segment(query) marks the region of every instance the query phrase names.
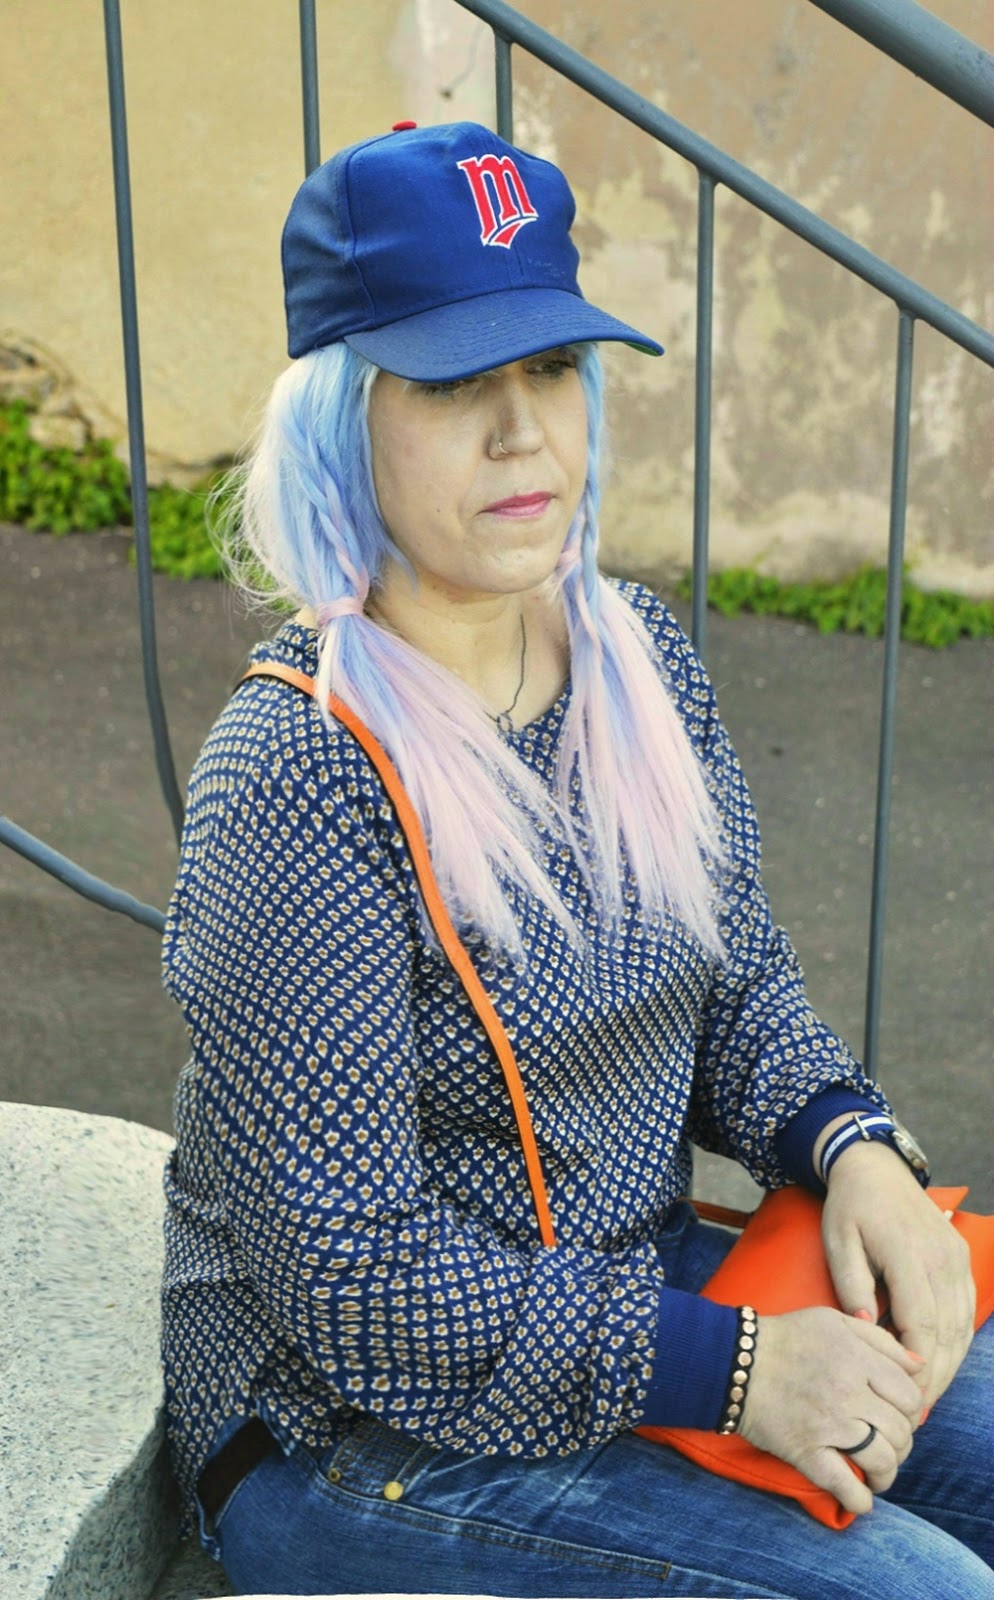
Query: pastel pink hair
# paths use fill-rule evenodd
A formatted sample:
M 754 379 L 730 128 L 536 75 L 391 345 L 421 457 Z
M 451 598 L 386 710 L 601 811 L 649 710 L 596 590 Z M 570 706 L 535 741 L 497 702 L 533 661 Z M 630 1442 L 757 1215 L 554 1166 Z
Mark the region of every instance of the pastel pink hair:
M 588 413 L 589 477 L 554 577 L 569 629 L 572 684 L 551 793 L 499 734 L 481 701 L 459 678 L 367 617 L 361 608 L 387 556 L 404 563 L 381 519 L 373 485 L 366 409 L 377 369 L 342 343 L 303 357 L 278 379 L 227 521 L 229 569 L 250 596 L 314 607 L 320 626 L 319 699 L 332 692 L 351 704 L 392 755 L 424 827 L 440 888 L 454 918 L 515 957 L 522 941 L 509 896 L 515 886 L 544 905 L 574 942 L 582 937 L 543 864 L 543 832 L 566 839 L 605 922 L 617 922 L 633 885 L 642 915 L 652 922 L 673 915 L 715 960 L 723 953 L 716 915 L 724 856 L 720 825 L 703 770 L 671 697 L 652 639 L 638 615 L 597 568 L 599 477 L 602 435 L 602 376 L 594 346 L 575 347 Z

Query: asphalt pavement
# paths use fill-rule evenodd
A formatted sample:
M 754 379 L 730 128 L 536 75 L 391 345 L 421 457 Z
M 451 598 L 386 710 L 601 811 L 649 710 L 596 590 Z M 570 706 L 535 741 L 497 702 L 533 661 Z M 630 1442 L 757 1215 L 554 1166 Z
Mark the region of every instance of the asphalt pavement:
M 940 653 L 905 645 L 901 660 L 879 1075 L 899 1111 L 929 1151 L 938 1182 L 969 1183 L 978 1209 L 994 1206 L 991 997 L 994 993 L 994 834 L 992 830 L 994 641 L 964 641 Z M 177 845 L 158 785 L 143 693 L 135 582 L 125 534 L 107 531 L 57 538 L 0 525 L 0 811 L 86 868 L 163 909 L 175 871 Z M 882 651 L 881 641 L 820 634 L 782 619 L 710 616 L 707 657 L 723 713 L 749 777 L 762 824 L 766 881 L 776 916 L 793 934 L 816 1009 L 862 1052 Z M 170 1130 L 172 1089 L 186 1054 L 179 1012 L 161 990 L 156 934 L 86 901 L 0 845 L 0 1098 L 116 1115 Z M 265 621 L 243 615 L 230 593 L 218 583 L 155 579 L 160 667 L 180 784 Z M 695 1188 L 709 1198 L 746 1200 L 752 1188 L 724 1163 L 707 1160 Z

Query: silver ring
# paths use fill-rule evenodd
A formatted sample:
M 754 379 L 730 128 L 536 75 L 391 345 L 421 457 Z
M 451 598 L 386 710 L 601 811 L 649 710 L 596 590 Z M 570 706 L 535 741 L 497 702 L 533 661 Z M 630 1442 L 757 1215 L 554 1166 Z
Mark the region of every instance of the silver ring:
M 876 1438 L 878 1430 L 874 1425 L 869 1425 L 869 1430 L 865 1438 L 855 1446 L 844 1449 L 842 1452 L 848 1456 L 852 1456 L 862 1452 L 870 1446 Z
M 507 452 L 501 438 L 498 438 L 496 442 L 497 444 L 497 448 L 501 456 L 506 456 Z

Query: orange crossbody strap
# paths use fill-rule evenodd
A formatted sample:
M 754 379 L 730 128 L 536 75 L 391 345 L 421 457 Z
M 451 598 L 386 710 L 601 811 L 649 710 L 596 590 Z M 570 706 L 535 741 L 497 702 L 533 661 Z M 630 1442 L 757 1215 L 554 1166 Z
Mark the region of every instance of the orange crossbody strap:
M 542 1244 L 553 1247 L 555 1239 L 542 1168 L 521 1076 L 505 1030 L 448 913 L 437 884 L 423 830 L 397 770 L 376 737 L 342 700 L 330 695 L 327 709 L 357 740 L 376 769 L 393 806 L 405 837 L 427 911 L 445 955 L 459 978 L 497 1055 L 511 1100 L 524 1157 Z M 239 682 L 255 677 L 276 678 L 314 697 L 315 680 L 302 672 L 277 663 L 258 663 L 250 667 Z
M 695 1199 L 692 1203 L 699 1219 L 708 1221 L 732 1228 L 743 1229 L 755 1213 Z

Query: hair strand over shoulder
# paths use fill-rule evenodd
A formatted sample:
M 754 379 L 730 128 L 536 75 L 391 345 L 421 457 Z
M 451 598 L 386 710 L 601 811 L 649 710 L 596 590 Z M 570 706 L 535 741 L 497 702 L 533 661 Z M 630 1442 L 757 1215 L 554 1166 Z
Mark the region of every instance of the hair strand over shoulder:
M 588 483 L 553 579 L 561 594 L 569 632 L 572 683 L 560 746 L 555 794 L 550 793 L 498 733 L 479 698 L 455 676 L 360 610 L 388 558 L 407 566 L 380 517 L 373 484 L 367 411 L 377 369 L 343 343 L 301 357 L 276 382 L 252 455 L 239 474 L 220 529 L 229 572 L 242 591 L 256 602 L 277 600 L 313 608 L 321 625 L 318 688 L 321 705 L 332 692 L 352 706 L 390 752 L 424 826 L 439 884 L 453 915 L 514 956 L 522 946 L 506 891 L 512 882 L 543 903 L 574 941 L 580 936 L 543 867 L 543 831 L 567 839 L 607 920 L 621 916 L 629 874 L 646 917 L 675 916 L 718 960 L 717 886 L 724 860 L 719 824 L 701 766 L 662 679 L 649 633 L 633 609 L 596 567 L 602 423 L 602 376 L 595 346 L 575 347 L 588 413 Z

